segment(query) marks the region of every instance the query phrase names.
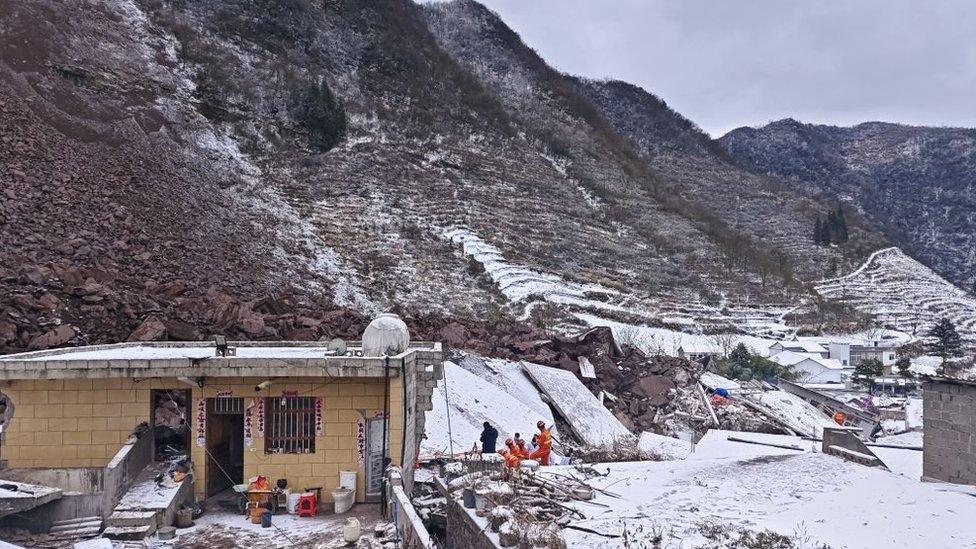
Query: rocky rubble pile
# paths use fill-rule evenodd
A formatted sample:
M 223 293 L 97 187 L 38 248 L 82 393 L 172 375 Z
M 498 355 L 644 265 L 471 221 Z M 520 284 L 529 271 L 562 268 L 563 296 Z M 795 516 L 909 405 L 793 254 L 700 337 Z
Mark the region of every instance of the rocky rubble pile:
M 704 369 L 698 362 L 664 355 L 648 356 L 637 348 L 618 344 L 609 328 L 597 327 L 577 336 L 559 336 L 551 339 L 519 342 L 509 346 L 513 353 L 524 360 L 573 372 L 593 394 L 601 398 L 605 406 L 632 432 L 639 433 L 644 431 L 671 435 L 691 431 L 700 436 L 710 428 L 778 433 L 775 423 L 757 411 L 733 400 L 709 408 L 706 399 L 710 398 L 709 391 L 698 383 Z M 592 365 L 596 375 L 595 379 L 582 376 L 580 364 L 585 361 Z
M 149 279 L 143 288 L 136 290 L 121 284 L 111 273 L 99 268 L 83 268 L 49 264 L 39 267 L 22 268 L 18 273 L 0 268 L 0 280 L 9 291 L 0 300 L 0 353 L 44 349 L 54 347 L 124 341 L 183 340 L 189 341 L 203 339 L 215 334 L 225 334 L 233 339 L 252 340 L 315 340 L 325 337 L 358 337 L 369 320 L 356 312 L 336 308 L 327 302 L 315 302 L 304 296 L 286 293 L 246 300 L 212 289 L 201 295 L 191 291 L 182 279 L 162 284 Z
M 597 327 L 577 336 L 556 337 L 550 340 L 520 343 L 515 345 L 524 360 L 567 370 L 577 375 L 590 391 L 602 398 L 605 405 L 630 429 L 635 432 L 646 431 L 665 432 L 664 416 L 672 416 L 675 409 L 686 409 L 693 407 L 695 400 L 700 400 L 695 388 L 702 369 L 700 364 L 680 358 L 661 355 L 648 356 L 635 347 L 618 345 L 610 329 L 605 327 Z M 595 379 L 581 376 L 580 361 L 587 361 L 592 365 L 596 375 Z

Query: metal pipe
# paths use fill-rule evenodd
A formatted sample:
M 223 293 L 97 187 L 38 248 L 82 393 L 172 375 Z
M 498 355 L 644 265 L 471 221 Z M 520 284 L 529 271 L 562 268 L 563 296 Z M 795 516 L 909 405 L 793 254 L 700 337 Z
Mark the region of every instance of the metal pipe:
M 389 416 L 389 391 L 390 393 L 389 378 L 390 358 L 388 354 L 385 356 L 384 379 L 384 406 L 383 429 L 382 439 L 381 496 L 381 511 L 384 517 L 387 515 L 387 484 L 385 475 L 388 461 L 387 455 L 388 451 L 387 444 Z M 401 376 L 405 376 L 401 371 Z

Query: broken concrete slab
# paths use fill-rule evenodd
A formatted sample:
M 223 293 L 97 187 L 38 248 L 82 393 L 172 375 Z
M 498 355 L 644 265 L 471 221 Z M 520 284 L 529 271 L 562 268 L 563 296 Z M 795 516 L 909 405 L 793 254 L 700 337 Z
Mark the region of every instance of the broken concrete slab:
M 0 480 L 0 517 L 33 509 L 62 497 L 62 489 L 1 479 Z
M 588 445 L 598 446 L 612 444 L 618 440 L 633 439 L 633 435 L 624 426 L 583 384 L 572 372 L 522 361 L 521 364 L 524 371 L 549 398 L 551 403 L 582 442 Z

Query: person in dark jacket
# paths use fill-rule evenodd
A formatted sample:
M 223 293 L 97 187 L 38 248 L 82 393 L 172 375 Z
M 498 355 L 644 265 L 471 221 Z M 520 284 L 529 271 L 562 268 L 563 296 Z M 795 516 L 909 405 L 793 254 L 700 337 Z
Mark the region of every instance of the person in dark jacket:
M 496 442 L 499 432 L 486 421 L 483 425 L 484 428 L 481 434 L 480 440 L 482 444 L 482 450 L 483 454 L 490 454 L 495 453 Z

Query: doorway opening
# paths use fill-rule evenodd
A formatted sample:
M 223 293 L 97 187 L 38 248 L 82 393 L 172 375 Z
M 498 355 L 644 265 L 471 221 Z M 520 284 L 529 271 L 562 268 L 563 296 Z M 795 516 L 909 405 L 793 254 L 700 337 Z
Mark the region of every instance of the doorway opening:
M 206 479 L 206 496 L 211 497 L 234 485 L 243 483 L 244 465 L 244 402 L 242 397 L 217 397 L 207 399 L 206 441 L 207 456 Z
M 372 500 L 381 496 L 382 492 L 384 472 L 386 466 L 384 452 L 384 428 L 388 421 L 382 418 L 367 419 L 367 444 L 366 477 L 365 481 L 367 498 Z M 388 451 L 389 440 L 386 444 Z
M 154 459 L 158 461 L 169 461 L 189 456 L 190 432 L 189 425 L 187 421 L 187 405 L 190 400 L 191 393 L 189 389 L 153 389 L 152 393 L 153 413 Z

